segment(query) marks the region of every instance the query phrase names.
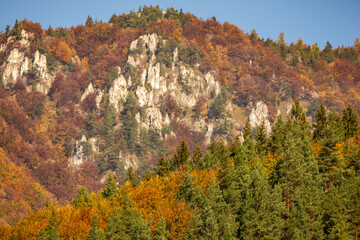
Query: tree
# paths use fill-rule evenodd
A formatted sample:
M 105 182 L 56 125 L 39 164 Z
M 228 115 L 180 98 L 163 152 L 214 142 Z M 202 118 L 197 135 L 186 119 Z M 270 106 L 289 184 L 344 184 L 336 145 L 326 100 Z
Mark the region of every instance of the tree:
M 117 193 L 118 189 L 117 183 L 118 185 L 118 183 L 115 175 L 110 175 L 107 181 L 106 187 L 105 187 L 101 193 L 101 195 L 105 198 L 109 198 Z
M 137 112 L 136 105 L 136 101 L 135 97 L 131 92 L 126 98 L 126 100 L 124 104 L 124 109 L 121 114 L 120 118 L 122 122 L 121 131 L 123 138 L 124 138 L 126 147 L 128 151 L 134 151 L 135 149 L 135 145 L 138 141 L 137 136 L 138 138 L 138 123 L 135 117 Z
M 333 61 L 334 61 L 334 55 L 333 50 L 331 45 L 328 40 L 325 47 L 320 54 L 321 57 L 326 59 L 329 63 Z
M 77 208 L 82 207 L 91 207 L 92 205 L 92 201 L 88 195 L 87 193 L 87 189 L 83 186 L 82 185 L 79 189 L 77 194 L 75 198 L 71 200 L 71 204 L 75 207 Z
M 91 16 L 88 15 L 85 25 L 88 27 L 90 27 L 94 25 L 94 22 Z
M 245 126 L 243 130 L 243 135 L 244 141 L 248 138 L 252 138 L 252 132 L 250 124 L 248 119 L 247 118 L 245 125 Z
M 156 173 L 161 176 L 163 176 L 169 172 L 171 168 L 169 160 L 167 159 L 164 153 L 161 153 L 160 159 L 159 160 L 157 164 L 157 166 Z
M 265 125 L 264 120 L 261 125 L 256 129 L 256 133 L 255 137 L 256 143 L 257 153 L 260 155 L 265 155 L 266 153 L 267 135 L 265 127 Z
M 95 213 L 92 219 L 91 224 L 91 228 L 89 233 L 87 237 L 87 240 L 105 240 L 105 235 L 103 231 L 99 228 L 98 218 L 96 213 Z
M 169 232 L 166 228 L 166 224 L 165 220 L 161 217 L 161 218 L 158 223 L 156 229 L 154 230 L 153 237 L 154 240 L 168 240 L 167 235 Z
M 327 126 L 327 118 L 326 109 L 321 103 L 315 116 L 316 118 L 316 122 L 314 125 L 314 134 L 313 132 L 314 139 L 320 139 L 324 137 L 324 133 L 325 129 Z
M 128 170 L 126 181 L 129 181 L 133 187 L 138 185 L 139 183 L 139 181 L 136 170 L 131 166 L 130 166 Z
M 354 136 L 358 130 L 359 129 L 359 125 L 356 114 L 353 111 L 351 106 L 348 106 L 347 108 L 343 110 L 342 123 L 344 130 L 345 138 L 346 140 Z
M 173 160 L 174 158 L 174 165 L 178 167 L 179 167 L 182 165 L 187 163 L 190 154 L 189 153 L 189 148 L 187 143 L 185 139 L 183 138 L 176 150 L 176 155 L 175 153 Z
M 39 240 L 60 240 L 60 238 L 58 234 L 57 233 L 58 226 L 59 224 L 56 218 L 56 213 L 54 209 L 53 211 L 48 224 L 40 233 Z
M 177 193 L 177 198 L 184 201 L 188 203 L 190 203 L 194 195 L 194 184 L 189 173 L 187 172 L 186 172 L 183 177 L 183 181 L 181 185 L 180 184 L 179 189 Z
M 192 161 L 195 167 L 199 167 L 202 159 L 203 155 L 201 148 L 197 145 L 194 150 L 192 156 Z

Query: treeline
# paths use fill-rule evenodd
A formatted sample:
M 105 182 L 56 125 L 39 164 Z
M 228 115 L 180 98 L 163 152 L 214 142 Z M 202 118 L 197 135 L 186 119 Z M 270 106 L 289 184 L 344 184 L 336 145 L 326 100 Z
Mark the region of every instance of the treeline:
M 313 126 L 308 123 L 299 102 L 295 102 L 289 119 L 283 120 L 280 115 L 269 136 L 266 132 L 264 125 L 252 130 L 248 123 L 244 129 L 244 142 L 237 137 L 227 146 L 220 140 L 213 139 L 206 152 L 197 147 L 191 155 L 185 139 L 180 143 L 173 157 L 167 159 L 163 154 L 154 173 L 147 174 L 141 183 L 130 168 L 125 185 L 119 185 L 115 176 L 109 178 L 106 187 L 97 193 L 88 194 L 85 188 L 80 188 L 77 195 L 71 202 L 71 206 L 57 207 L 49 204 L 44 208 L 31 214 L 15 225 L 1 228 L 1 236 L 5 239 L 70 239 L 248 239 L 358 239 L 360 231 L 360 174 L 360 134 L 357 119 L 351 107 L 346 108 L 341 116 L 334 111 L 328 111 L 321 105 L 316 113 L 316 121 Z

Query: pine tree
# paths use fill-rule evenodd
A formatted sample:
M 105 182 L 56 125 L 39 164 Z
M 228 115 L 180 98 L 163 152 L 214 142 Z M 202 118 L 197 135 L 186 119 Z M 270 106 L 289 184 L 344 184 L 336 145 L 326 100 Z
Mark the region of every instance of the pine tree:
M 278 156 L 282 151 L 283 153 L 283 144 L 285 140 L 286 136 L 286 130 L 284 121 L 282 119 L 282 115 L 280 114 L 277 121 L 273 127 L 272 130 L 272 134 L 270 138 L 269 144 L 269 148 L 272 153 L 276 153 Z
M 94 22 L 91 16 L 88 15 L 85 25 L 89 27 L 94 25 Z
M 165 220 L 161 217 L 161 218 L 158 223 L 156 229 L 154 230 L 153 237 L 154 240 L 166 240 L 168 239 L 167 236 L 169 232 L 166 228 L 166 224 Z
M 106 187 L 105 187 L 101 193 L 104 198 L 109 198 L 117 193 L 118 189 L 117 184 L 117 179 L 115 175 L 112 176 L 110 175 L 107 181 Z
M 133 187 L 138 185 L 139 183 L 139 181 L 136 170 L 131 166 L 130 166 L 128 170 L 128 172 L 127 176 L 126 181 L 129 181 Z
M 135 149 L 135 145 L 138 141 L 138 130 L 137 132 L 138 127 L 138 123 L 135 117 L 137 113 L 135 96 L 132 94 L 128 94 L 128 95 L 124 104 L 124 109 L 121 114 L 121 122 L 122 120 L 121 132 L 126 144 L 128 152 L 129 151 L 134 151 Z
M 80 207 L 91 207 L 92 205 L 92 201 L 88 195 L 87 190 L 84 186 L 81 186 L 79 189 L 77 194 L 75 198 L 71 200 L 71 204 L 75 207 L 77 208 Z
M 160 159 L 159 160 L 157 164 L 157 166 L 156 173 L 161 176 L 163 176 L 168 173 L 171 169 L 170 163 L 169 161 L 164 154 L 165 153 L 161 153 Z
M 105 240 L 105 235 L 103 231 L 99 228 L 98 218 L 96 213 L 95 213 L 92 219 L 91 224 L 91 228 L 89 233 L 87 237 L 87 240 Z
M 274 189 L 271 188 L 263 174 L 261 172 L 261 167 L 256 166 L 254 170 L 252 171 L 248 187 L 244 191 L 244 196 L 241 200 L 242 202 L 240 218 L 241 218 L 240 234 L 240 238 L 257 239 L 281 239 L 281 232 L 284 223 L 281 216 L 284 210 L 282 201 L 281 188 L 276 184 Z
M 248 119 L 247 118 L 245 126 L 243 130 L 243 135 L 244 141 L 249 138 L 252 138 L 252 132 L 250 124 Z
M 183 181 L 181 185 L 180 184 L 179 189 L 177 193 L 177 198 L 184 201 L 188 203 L 190 203 L 194 195 L 194 188 L 195 184 L 193 182 L 189 173 L 190 172 L 186 172 L 183 177 Z
M 59 224 L 56 218 L 56 213 L 54 209 L 53 211 L 48 224 L 40 233 L 39 240 L 60 240 L 60 238 L 58 234 L 57 233 L 58 226 Z
M 176 167 L 180 167 L 182 165 L 187 163 L 190 154 L 189 153 L 189 148 L 185 139 L 183 138 L 176 150 L 176 154 L 174 156 L 174 164 Z
M 354 136 L 358 130 L 359 129 L 359 125 L 356 114 L 355 114 L 350 106 L 347 107 L 347 108 L 343 110 L 342 122 L 344 130 L 345 137 L 345 141 L 346 140 Z
M 264 156 L 266 153 L 267 135 L 265 127 L 265 125 L 264 120 L 261 125 L 257 128 L 255 138 L 256 142 L 256 146 L 257 152 L 258 154 Z
M 201 148 L 198 146 L 196 146 L 193 152 L 192 156 L 192 160 L 194 167 L 199 167 L 202 159 L 203 158 L 203 154 Z
M 302 130 L 307 130 L 309 127 L 307 120 L 306 122 L 306 117 L 300 104 L 299 100 L 298 99 L 295 101 L 295 105 L 292 107 L 291 112 L 291 117 L 294 123 L 300 126 Z
M 314 134 L 313 132 L 314 139 L 320 139 L 324 137 L 324 132 L 327 126 L 327 118 L 326 109 L 321 103 L 319 107 L 315 116 L 316 118 L 316 122 L 314 125 Z

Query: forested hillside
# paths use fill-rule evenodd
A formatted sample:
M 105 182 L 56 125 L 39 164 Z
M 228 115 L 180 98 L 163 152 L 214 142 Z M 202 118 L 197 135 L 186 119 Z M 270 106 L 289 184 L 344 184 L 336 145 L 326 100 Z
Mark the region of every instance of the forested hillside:
M 359 235 L 359 177 L 360 137 L 358 122 L 360 111 L 360 41 L 356 38 L 353 46 L 333 49 L 329 41 L 323 50 L 306 44 L 300 39 L 295 43 L 287 44 L 281 32 L 278 40 L 260 39 L 255 30 L 247 34 L 231 23 L 220 23 L 215 18 L 204 20 L 180 10 L 144 6 L 127 14 L 113 15 L 108 22 L 95 21 L 89 16 L 84 24 L 67 28 L 44 28 L 39 24 L 25 19 L 6 29 L 0 36 L 0 205 L 1 237 L 20 239 L 70 239 L 107 239 L 121 233 L 121 239 L 235 238 L 356 239 Z

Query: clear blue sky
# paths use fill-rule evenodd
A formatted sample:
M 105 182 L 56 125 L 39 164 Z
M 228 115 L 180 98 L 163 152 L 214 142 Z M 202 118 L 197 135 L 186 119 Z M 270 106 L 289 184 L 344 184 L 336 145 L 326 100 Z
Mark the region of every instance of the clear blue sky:
M 295 42 L 301 36 L 305 43 L 310 44 L 317 42 L 322 49 L 328 40 L 334 48 L 340 45 L 352 46 L 356 37 L 360 37 L 360 0 L 223 0 L 219 1 L 211 0 L 164 0 L 160 1 L 120 0 L 58 0 L 0 0 L 0 30 L 4 32 L 6 25 L 13 26 L 16 19 L 21 20 L 25 18 L 40 23 L 44 28 L 61 26 L 68 27 L 84 23 L 88 15 L 99 20 L 108 21 L 112 14 L 127 13 L 131 10 L 137 10 L 140 5 L 158 5 L 165 11 L 167 7 L 182 8 L 184 12 L 190 12 L 199 17 L 206 19 L 215 16 L 220 23 L 227 21 L 236 25 L 246 32 L 250 32 L 253 28 L 257 31 L 260 37 L 269 38 L 276 40 L 280 32 L 284 32 L 286 43 Z

